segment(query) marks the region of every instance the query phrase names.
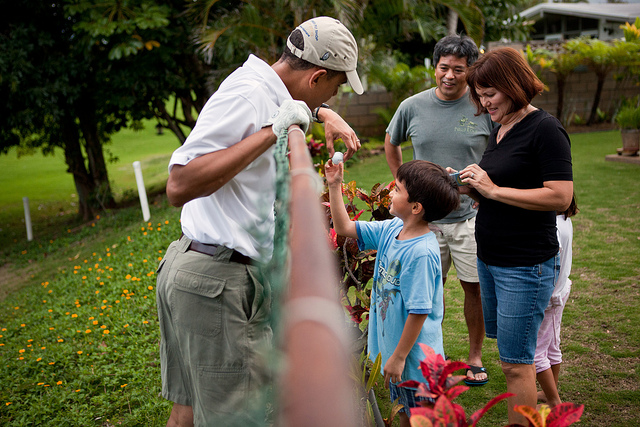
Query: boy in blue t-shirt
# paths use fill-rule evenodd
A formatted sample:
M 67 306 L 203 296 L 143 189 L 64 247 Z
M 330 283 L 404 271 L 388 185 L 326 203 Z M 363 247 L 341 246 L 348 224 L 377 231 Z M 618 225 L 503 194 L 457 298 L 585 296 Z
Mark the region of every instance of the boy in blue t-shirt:
M 390 211 L 396 218 L 383 221 L 351 221 L 343 203 L 341 187 L 343 176 L 343 163 L 335 165 L 330 160 L 325 167 L 325 174 L 329 188 L 330 204 L 334 228 L 337 234 L 358 239 L 359 249 L 373 249 L 377 251 L 369 317 L 368 348 L 373 359 L 381 352 L 383 363 L 382 373 L 392 401 L 397 398 L 404 407 L 400 415 L 401 426 L 409 426 L 409 408 L 417 406 L 415 390 L 396 386 L 407 379 L 425 382 L 418 365 L 425 356 L 417 344 L 421 342 L 430 346 L 438 353 L 444 355 L 441 324 L 443 316 L 443 288 L 439 244 L 428 223 L 442 218 L 458 207 L 460 198 L 456 182 L 442 167 L 427 161 L 415 160 L 403 164 L 397 171 L 396 185 L 391 194 Z

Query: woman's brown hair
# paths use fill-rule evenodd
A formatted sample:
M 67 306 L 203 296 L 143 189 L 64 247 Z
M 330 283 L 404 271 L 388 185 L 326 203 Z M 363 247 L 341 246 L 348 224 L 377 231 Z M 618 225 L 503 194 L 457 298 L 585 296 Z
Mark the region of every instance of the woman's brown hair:
M 471 98 L 477 108 L 479 114 L 486 113 L 486 109 L 482 105 L 476 92 L 476 88 L 493 88 L 505 94 L 512 102 L 512 107 L 508 114 L 519 110 L 528 105 L 534 97 L 544 89 L 544 85 L 536 75 L 523 57 L 521 53 L 512 48 L 502 47 L 488 52 L 479 58 L 467 71 L 466 80 L 470 90 Z

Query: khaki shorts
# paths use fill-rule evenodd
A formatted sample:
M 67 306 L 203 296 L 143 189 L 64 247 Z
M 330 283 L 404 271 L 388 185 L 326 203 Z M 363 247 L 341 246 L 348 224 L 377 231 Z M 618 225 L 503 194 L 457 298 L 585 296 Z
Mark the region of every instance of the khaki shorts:
M 265 356 L 271 344 L 272 332 L 269 322 L 271 307 L 271 288 L 259 279 L 259 268 L 229 261 L 231 250 L 223 248 L 214 256 L 188 250 L 190 240 L 184 236 L 171 244 L 159 266 L 157 278 L 157 306 L 161 334 L 160 353 L 163 397 L 171 401 L 193 407 L 195 425 L 253 425 L 250 421 L 242 418 L 252 413 L 247 405 L 257 401 L 256 393 L 264 389 L 269 380 Z
M 452 263 L 453 263 L 456 269 L 458 279 L 470 283 L 479 283 L 477 268 L 477 248 L 475 238 L 475 217 L 456 223 L 444 224 L 433 224 L 442 231 L 435 233 L 439 243 L 441 256 L 443 279 L 446 279 L 447 275 Z

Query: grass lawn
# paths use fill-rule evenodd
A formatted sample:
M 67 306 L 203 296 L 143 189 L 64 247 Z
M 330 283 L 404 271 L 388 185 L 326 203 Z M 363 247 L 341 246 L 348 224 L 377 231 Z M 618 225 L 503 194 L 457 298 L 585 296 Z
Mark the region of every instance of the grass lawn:
M 35 425 L 105 426 L 112 425 L 160 426 L 165 424 L 170 405 L 159 397 L 160 379 L 157 351 L 159 333 L 155 311 L 155 267 L 168 243 L 179 235 L 179 210 L 169 206 L 162 194 L 151 198 L 151 221 L 144 224 L 138 204 L 105 213 L 86 225 L 73 220 L 73 184 L 60 159 L 35 157 L 17 160 L 13 157 L 0 157 L 3 189 L 0 218 L 0 380 L 8 386 L 0 388 L 0 425 Z M 621 145 L 618 131 L 572 135 L 576 195 L 581 212 L 574 218 L 573 288 L 564 315 L 562 332 L 564 361 L 560 377 L 560 391 L 562 399 L 586 405 L 580 426 L 635 426 L 640 413 L 640 356 L 639 308 L 640 192 L 640 166 L 603 161 Z M 147 188 L 161 187 L 166 179 L 166 162 L 178 143 L 172 136 L 155 136 L 153 126 L 143 133 L 118 135 L 110 149 L 121 161 L 110 165 L 110 172 L 118 198 L 137 193 L 131 162 L 141 159 Z M 454 275 L 450 274 L 446 289 L 447 312 L 444 324 L 445 350 L 453 360 L 465 360 L 468 344 L 462 311 L 463 293 Z M 491 380 L 486 386 L 473 388 L 456 399 L 469 415 L 506 389 L 494 340 L 485 340 L 484 359 Z M 349 165 L 346 180 L 354 180 L 367 191 L 375 182 L 388 182 L 391 177 L 383 156 L 374 156 Z M 27 243 L 22 218 L 22 196 L 31 197 L 35 240 Z M 480 426 L 506 425 L 506 403 L 500 403 L 482 419 Z M 384 417 L 389 413 L 383 388 L 376 388 Z M 52 184 L 46 192 L 24 194 L 39 186 L 40 182 Z

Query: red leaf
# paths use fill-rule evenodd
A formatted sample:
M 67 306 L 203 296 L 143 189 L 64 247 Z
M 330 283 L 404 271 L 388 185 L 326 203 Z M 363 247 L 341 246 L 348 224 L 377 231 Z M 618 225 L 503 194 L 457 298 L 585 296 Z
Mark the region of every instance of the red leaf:
M 447 360 L 441 374 L 447 377 L 457 371 L 463 369 L 467 369 L 469 366 L 465 363 L 457 361 L 453 362 Z M 465 376 L 461 376 L 463 380 Z
M 407 380 L 397 385 L 400 387 L 406 387 L 416 389 L 421 385 L 421 383 L 417 381 L 413 380 Z
M 355 194 L 358 198 L 368 204 L 372 203 L 371 202 L 371 197 L 365 193 L 361 190 L 360 189 L 356 189 Z
M 410 412 L 411 416 L 416 415 L 420 415 L 432 420 L 434 419 L 434 412 L 433 408 L 425 407 L 412 407 L 411 409 L 410 407 Z
M 569 402 L 565 402 L 553 408 L 547 417 L 546 422 L 547 427 L 565 427 L 579 421 L 584 409 L 584 405 L 579 405 Z
M 441 421 L 447 425 L 451 424 L 453 425 L 457 425 L 457 419 L 456 412 L 451 402 L 444 396 L 440 396 L 437 400 L 434 409 L 434 414 L 437 421 Z
M 455 376 L 450 376 L 448 377 L 444 386 L 445 390 L 455 386 L 458 383 L 466 378 L 466 375 L 459 375 Z
M 415 415 L 417 416 L 411 416 L 410 421 L 410 423 L 411 427 L 433 427 L 433 423 L 427 418 L 421 415 Z
M 545 422 L 540 414 L 537 410 L 526 405 L 515 405 L 514 408 L 515 411 L 525 416 L 529 421 L 533 427 L 545 427 Z
M 477 411 L 470 417 L 469 421 L 471 422 L 471 426 L 474 427 L 478 421 L 478 420 L 482 418 L 489 409 L 502 400 L 516 395 L 512 393 L 504 393 L 495 397 L 491 400 L 482 408 Z
M 462 393 L 468 390 L 469 388 L 470 387 L 464 385 L 460 385 L 460 386 L 447 387 L 445 394 L 449 400 L 453 401 L 454 399 Z

